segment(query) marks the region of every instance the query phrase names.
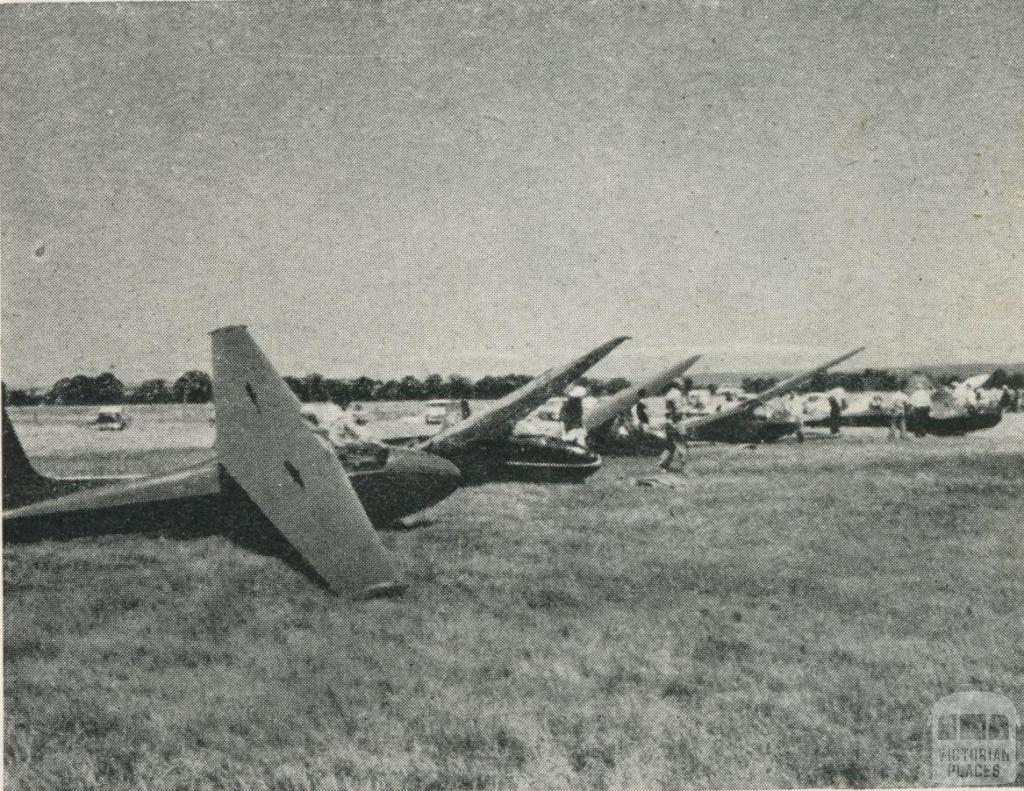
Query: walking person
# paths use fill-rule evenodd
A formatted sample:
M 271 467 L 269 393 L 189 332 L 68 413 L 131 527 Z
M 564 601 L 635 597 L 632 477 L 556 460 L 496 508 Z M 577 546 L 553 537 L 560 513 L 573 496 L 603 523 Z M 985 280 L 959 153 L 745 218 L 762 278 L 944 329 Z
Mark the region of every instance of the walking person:
M 688 445 L 685 437 L 679 430 L 676 424 L 682 417 L 672 401 L 666 401 L 666 416 L 664 425 L 665 441 L 665 447 L 659 459 L 659 467 L 664 470 L 669 470 L 673 461 L 680 456 L 680 472 L 684 472 L 686 460 L 679 453 L 679 445 L 683 444 L 684 452 L 688 454 Z

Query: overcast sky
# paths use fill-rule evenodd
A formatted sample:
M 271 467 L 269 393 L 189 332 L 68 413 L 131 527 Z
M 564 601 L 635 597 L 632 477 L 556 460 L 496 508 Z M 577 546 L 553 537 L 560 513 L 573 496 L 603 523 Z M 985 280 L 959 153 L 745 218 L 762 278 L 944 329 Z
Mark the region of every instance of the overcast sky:
M 714 369 L 801 365 L 861 343 L 871 346 L 861 365 L 1021 359 L 1024 265 L 1024 5 L 1018 2 L 928 2 L 744 3 L 692 3 L 509 4 L 241 4 L 29 5 L 0 7 L 3 369 L 8 382 L 49 384 L 60 375 L 113 368 L 127 382 L 209 366 L 207 331 L 225 323 L 246 323 L 283 371 L 359 374 L 537 371 L 618 333 L 636 336 L 599 371 L 613 372 L 706 350 Z

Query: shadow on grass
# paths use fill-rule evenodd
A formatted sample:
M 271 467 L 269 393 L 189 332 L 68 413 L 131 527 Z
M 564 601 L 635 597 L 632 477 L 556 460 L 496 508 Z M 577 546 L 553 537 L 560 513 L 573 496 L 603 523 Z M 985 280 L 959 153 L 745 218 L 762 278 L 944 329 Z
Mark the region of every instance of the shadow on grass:
M 326 591 L 330 591 L 326 582 L 263 514 L 239 486 L 229 476 L 222 476 L 221 493 L 173 503 L 134 503 L 126 506 L 39 517 L 4 526 L 3 544 L 30 544 L 46 542 L 62 542 L 103 536 L 142 535 L 180 541 L 191 541 L 218 535 L 223 536 L 241 548 L 256 554 L 279 559 Z

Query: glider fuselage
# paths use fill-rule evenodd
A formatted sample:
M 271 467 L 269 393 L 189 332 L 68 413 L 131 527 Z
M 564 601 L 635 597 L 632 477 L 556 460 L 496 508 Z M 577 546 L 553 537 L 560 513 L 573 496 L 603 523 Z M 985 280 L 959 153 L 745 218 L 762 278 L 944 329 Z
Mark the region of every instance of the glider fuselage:
M 5 539 L 39 538 L 44 536 L 79 535 L 96 530 L 135 530 L 172 523 L 199 529 L 206 523 L 215 525 L 230 514 L 225 491 L 236 493 L 236 487 L 224 485 L 226 474 L 218 462 L 214 460 L 196 467 L 150 478 L 119 481 L 101 478 L 61 479 L 39 477 L 31 491 L 5 491 Z M 387 527 L 399 519 L 440 502 L 458 487 L 460 478 L 457 468 L 440 457 L 413 449 L 389 448 L 386 461 L 377 468 L 348 470 L 349 479 L 372 523 L 379 528 Z M 62 508 L 55 513 L 52 500 L 62 498 Z

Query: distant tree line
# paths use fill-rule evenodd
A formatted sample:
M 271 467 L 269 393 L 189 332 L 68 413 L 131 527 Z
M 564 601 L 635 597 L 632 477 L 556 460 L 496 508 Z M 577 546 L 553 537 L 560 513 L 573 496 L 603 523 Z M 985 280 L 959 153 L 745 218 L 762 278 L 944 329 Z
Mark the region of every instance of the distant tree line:
M 326 378 L 318 374 L 310 374 L 303 377 L 284 377 L 285 381 L 302 401 L 332 401 L 342 405 L 365 401 L 395 401 L 441 399 L 495 399 L 503 397 L 531 381 L 532 377 L 524 374 L 486 375 L 474 381 L 462 375 L 453 374 L 446 378 L 433 373 L 422 379 L 411 375 L 386 381 L 365 377 L 354 379 L 338 379 Z M 629 386 L 629 380 L 619 377 L 605 381 L 584 377 L 577 382 L 586 387 L 591 394 L 599 395 L 611 394 Z
M 162 379 L 147 380 L 134 388 L 128 388 L 112 373 L 108 372 L 93 376 L 82 374 L 60 379 L 46 392 L 4 388 L 4 403 L 13 406 L 58 405 L 104 405 L 138 403 L 205 403 L 212 399 L 212 384 L 210 376 L 206 372 L 192 370 L 185 373 L 172 383 Z
M 423 379 L 410 375 L 397 379 L 381 380 L 363 376 L 353 379 L 327 378 L 317 373 L 300 377 L 286 376 L 285 381 L 302 401 L 331 401 L 344 406 L 354 402 L 448 399 L 494 399 L 504 397 L 533 378 L 524 374 L 486 375 L 474 381 L 464 376 L 431 374 Z M 206 403 L 212 399 L 212 382 L 208 373 L 191 369 L 172 382 L 160 378 L 147 380 L 129 389 L 111 372 L 92 376 L 81 374 L 60 379 L 47 392 L 4 388 L 3 404 L 14 406 L 63 405 Z M 815 376 L 800 389 L 805 392 L 820 392 L 840 387 L 850 392 L 898 390 L 906 384 L 906 378 L 886 369 L 865 368 L 862 372 L 829 372 Z M 631 381 L 620 376 L 606 380 L 584 377 L 577 382 L 595 396 L 611 395 L 629 386 Z M 1000 367 L 989 377 L 988 386 L 1024 389 L 1024 370 L 1009 374 Z M 763 392 L 778 381 L 775 377 L 746 377 L 741 384 L 744 391 L 752 393 Z M 696 385 L 688 376 L 683 383 L 684 392 L 698 387 L 716 391 L 716 385 Z M 943 384 L 953 377 L 944 377 L 937 380 Z
M 309 374 L 301 377 L 285 376 L 285 381 L 303 402 L 332 401 L 341 405 L 365 401 L 426 400 L 438 398 L 455 399 L 492 399 L 501 398 L 529 382 L 532 377 L 522 374 L 486 375 L 474 381 L 464 376 L 431 374 L 423 379 L 410 375 L 398 379 L 380 380 L 364 376 L 353 379 L 328 378 L 318 374 Z M 190 370 L 173 382 L 163 379 L 149 379 L 133 388 L 126 387 L 112 372 L 93 376 L 82 374 L 61 379 L 45 392 L 20 389 L 4 389 L 4 403 L 11 406 L 206 403 L 212 399 L 212 382 L 208 373 Z M 607 381 L 587 378 L 579 380 L 594 395 L 610 394 L 629 386 L 629 380 L 618 377 Z

